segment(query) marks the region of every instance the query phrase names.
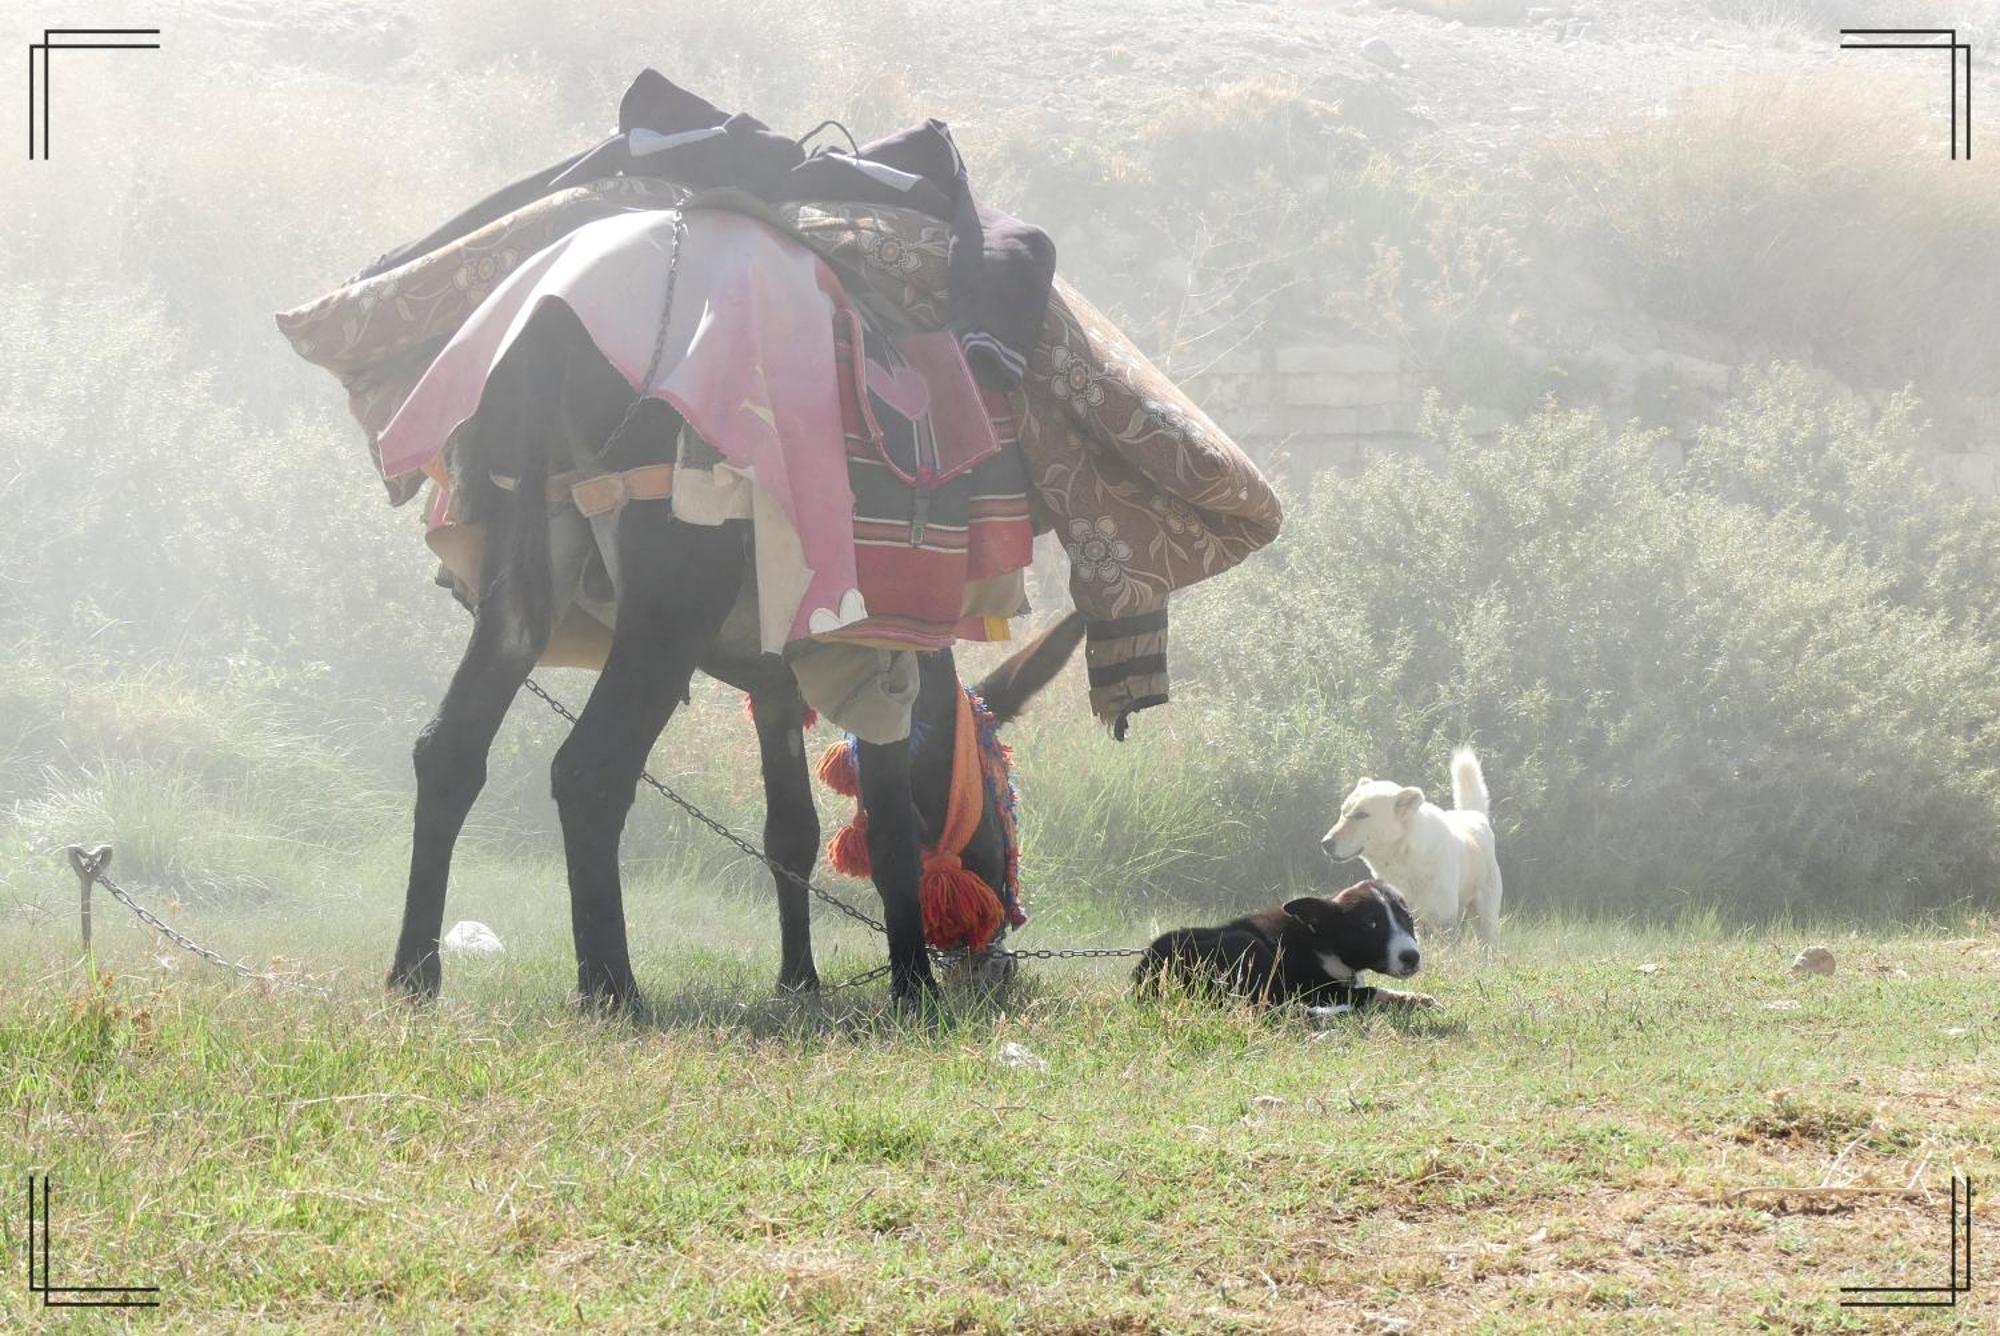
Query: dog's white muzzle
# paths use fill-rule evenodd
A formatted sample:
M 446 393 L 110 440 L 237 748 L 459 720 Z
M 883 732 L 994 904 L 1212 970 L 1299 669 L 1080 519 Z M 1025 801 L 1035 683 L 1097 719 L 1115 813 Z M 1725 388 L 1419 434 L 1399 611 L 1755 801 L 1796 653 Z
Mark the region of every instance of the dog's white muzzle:
M 1414 938 L 1410 934 L 1399 931 L 1393 935 L 1385 952 L 1385 968 L 1383 972 L 1395 978 L 1407 978 L 1419 971 L 1421 963 L 1421 953 Z

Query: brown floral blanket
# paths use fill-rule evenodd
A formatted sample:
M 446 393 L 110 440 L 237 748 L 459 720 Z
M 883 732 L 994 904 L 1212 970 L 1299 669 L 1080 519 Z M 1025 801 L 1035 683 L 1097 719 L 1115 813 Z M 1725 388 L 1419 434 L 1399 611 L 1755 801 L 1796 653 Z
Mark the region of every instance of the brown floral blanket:
M 1015 404 L 1039 530 L 1054 527 L 1071 560 L 1071 593 L 1088 620 L 1087 659 L 1092 710 L 1122 738 L 1131 713 L 1167 700 L 1167 600 L 1169 593 L 1229 569 L 1277 536 L 1281 507 L 1256 465 L 1110 322 L 1058 278 Z M 566 232 L 614 212 L 677 206 L 689 192 L 657 179 L 619 177 L 552 194 L 418 259 L 277 316 L 279 327 L 302 357 L 339 375 L 371 444 L 445 340 L 514 265 Z M 944 225 L 920 213 L 881 205 L 778 205 L 774 215 L 833 265 L 858 300 L 887 307 L 921 328 L 948 328 L 947 237 Z M 422 478 L 388 479 L 394 502 L 409 499 Z

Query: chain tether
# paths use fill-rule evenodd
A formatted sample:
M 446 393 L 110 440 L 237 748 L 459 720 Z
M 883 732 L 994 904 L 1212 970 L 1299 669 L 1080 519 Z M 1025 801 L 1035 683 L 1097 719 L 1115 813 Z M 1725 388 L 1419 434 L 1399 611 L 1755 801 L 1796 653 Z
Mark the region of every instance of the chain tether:
M 172 927 L 139 903 L 104 871 L 110 860 L 110 849 L 107 845 L 88 852 L 79 846 L 70 846 L 65 851 L 78 875 L 101 886 L 143 922 L 184 950 L 245 979 L 325 996 L 332 995 L 326 988 L 271 974 L 256 971 L 241 963 L 229 960 Z

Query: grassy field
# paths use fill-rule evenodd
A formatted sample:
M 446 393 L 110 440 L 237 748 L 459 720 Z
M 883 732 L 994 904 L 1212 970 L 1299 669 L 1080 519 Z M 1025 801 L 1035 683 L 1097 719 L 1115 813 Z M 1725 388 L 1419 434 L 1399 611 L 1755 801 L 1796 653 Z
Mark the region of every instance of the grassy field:
M 396 897 L 387 861 L 355 867 L 349 893 L 296 920 L 184 909 L 183 925 L 224 951 L 331 985 L 330 999 L 244 983 L 153 941 L 120 908 L 100 901 L 96 982 L 78 962 L 67 917 L 18 913 L 0 932 L 0 1109 L 11 1192 L 35 1169 L 55 1177 L 55 1283 L 158 1283 L 160 1310 L 98 1319 L 145 1329 L 683 1329 L 837 1331 L 1817 1330 L 1992 1329 L 2000 1291 L 1988 1278 L 1954 1309 L 1875 1314 L 1837 1307 L 1840 1284 L 1943 1283 L 1948 1174 L 1992 1181 L 2000 1146 L 2000 937 L 1988 921 L 1888 936 L 1796 928 L 1749 935 L 1698 918 L 1673 931 L 1519 922 L 1498 959 L 1443 948 L 1420 981 L 1444 1005 L 1415 1017 L 1348 1020 L 1316 1033 L 1296 1019 L 1129 1002 L 1116 965 L 1039 964 L 1003 1007 L 963 998 L 933 1027 L 898 1023 L 876 984 L 816 1005 L 771 999 L 775 927 L 767 907 L 642 882 L 630 896 L 636 955 L 659 1017 L 643 1028 L 581 1020 L 564 1003 L 571 962 L 554 868 L 476 864 L 460 875 L 451 913 L 495 924 L 511 948 L 498 960 L 453 962 L 438 1009 L 414 1014 L 378 992 Z M 24 1219 L 8 1212 L 4 1326 L 69 1327 L 22 1290 Z M 822 924 L 821 968 L 832 979 L 877 962 L 874 944 Z M 1837 954 L 1834 977 L 1793 977 L 1792 952 L 1817 940 Z M 1751 1189 L 1906 1186 L 1921 1195 L 1731 1195 Z

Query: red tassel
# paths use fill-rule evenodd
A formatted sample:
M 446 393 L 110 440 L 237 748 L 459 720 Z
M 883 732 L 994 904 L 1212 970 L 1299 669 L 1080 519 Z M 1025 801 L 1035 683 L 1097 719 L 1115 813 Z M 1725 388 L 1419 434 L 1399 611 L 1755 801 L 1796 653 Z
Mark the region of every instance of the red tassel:
M 995 892 L 981 877 L 957 864 L 957 858 L 935 858 L 923 874 L 920 887 L 920 903 L 927 941 L 942 949 L 967 948 L 981 951 L 991 942 L 1003 923 L 1003 909 Z
M 870 876 L 872 866 L 868 847 L 865 815 L 857 814 L 853 821 L 839 830 L 828 843 L 826 852 L 829 865 L 837 872 L 848 877 L 863 878 Z
M 831 791 L 849 797 L 858 796 L 858 776 L 855 758 L 855 749 L 844 740 L 831 745 L 821 757 L 816 770 L 817 779 Z

